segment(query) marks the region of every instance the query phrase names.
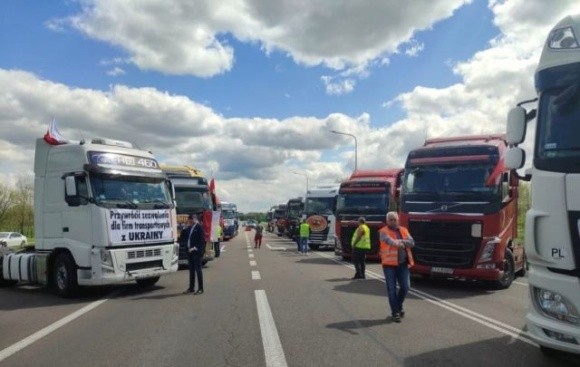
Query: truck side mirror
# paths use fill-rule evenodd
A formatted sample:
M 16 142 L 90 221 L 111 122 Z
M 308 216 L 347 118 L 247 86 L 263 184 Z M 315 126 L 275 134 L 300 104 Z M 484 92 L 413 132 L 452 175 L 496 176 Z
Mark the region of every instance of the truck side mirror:
M 508 116 L 507 123 L 506 140 L 508 144 L 512 145 L 516 145 L 521 143 L 524 139 L 526 134 L 527 120 L 527 114 L 525 109 L 521 106 L 517 106 L 509 111 Z
M 507 150 L 505 154 L 505 164 L 506 168 L 510 169 L 510 170 L 522 168 L 525 162 L 525 152 L 523 149 L 516 147 L 512 147 Z
M 81 206 L 81 199 L 77 191 L 77 184 L 76 177 L 71 175 L 65 177 L 65 200 L 69 206 Z

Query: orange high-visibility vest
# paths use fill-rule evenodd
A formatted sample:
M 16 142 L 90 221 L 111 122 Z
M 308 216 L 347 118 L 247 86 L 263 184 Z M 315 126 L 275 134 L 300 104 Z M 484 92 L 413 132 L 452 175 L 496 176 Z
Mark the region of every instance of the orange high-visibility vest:
M 380 239 L 380 252 L 381 262 L 383 266 L 398 266 L 398 248 L 394 246 L 389 245 L 384 241 Z M 395 240 L 399 239 L 396 232 L 392 230 L 387 226 L 383 226 L 379 231 L 379 232 L 384 234 Z M 410 248 L 405 248 L 407 254 L 409 267 L 412 267 L 414 264 L 412 253 Z M 403 240 L 410 238 L 408 230 L 404 227 L 400 226 L 399 229 Z

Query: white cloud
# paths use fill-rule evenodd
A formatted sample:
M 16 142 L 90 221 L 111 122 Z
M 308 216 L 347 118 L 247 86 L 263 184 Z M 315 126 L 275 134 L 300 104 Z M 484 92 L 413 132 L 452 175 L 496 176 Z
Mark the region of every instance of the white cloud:
M 125 72 L 122 68 L 118 67 L 114 67 L 114 68 L 108 71 L 107 70 L 107 75 L 111 76 L 115 76 L 124 75 L 125 73 Z
M 63 24 L 68 24 L 91 37 L 121 47 L 131 55 L 131 61 L 142 69 L 154 70 L 169 74 L 187 74 L 203 77 L 209 77 L 229 71 L 234 64 L 234 49 L 227 43 L 225 35 L 230 35 L 243 42 L 259 43 L 266 54 L 276 51 L 286 53 L 298 63 L 309 65 L 322 65 L 339 70 L 377 60 L 384 63 L 386 54 L 396 52 L 399 45 L 409 41 L 415 32 L 431 28 L 437 21 L 450 17 L 454 11 L 471 0 L 417 0 L 401 6 L 400 2 L 379 0 L 365 1 L 340 0 L 324 2 L 285 0 L 259 2 L 247 0 L 199 0 L 191 3 L 178 0 L 129 0 L 121 2 L 114 0 L 88 0 L 81 2 L 82 12 L 66 19 L 57 19 L 48 23 L 50 29 L 62 29 Z

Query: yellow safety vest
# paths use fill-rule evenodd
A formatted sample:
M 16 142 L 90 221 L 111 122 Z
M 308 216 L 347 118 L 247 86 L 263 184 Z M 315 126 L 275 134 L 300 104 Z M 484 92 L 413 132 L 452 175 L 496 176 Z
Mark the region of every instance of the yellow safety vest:
M 354 247 L 358 249 L 365 250 L 370 250 L 371 248 L 370 234 L 370 230 L 368 226 L 365 224 L 361 224 L 354 233 L 351 239 L 351 247 Z M 362 228 L 363 230 L 363 234 L 359 241 L 355 245 L 354 243 L 357 236 L 358 230 L 358 228 Z
M 310 227 L 308 223 L 301 223 L 299 229 L 300 237 L 309 237 L 310 231 Z

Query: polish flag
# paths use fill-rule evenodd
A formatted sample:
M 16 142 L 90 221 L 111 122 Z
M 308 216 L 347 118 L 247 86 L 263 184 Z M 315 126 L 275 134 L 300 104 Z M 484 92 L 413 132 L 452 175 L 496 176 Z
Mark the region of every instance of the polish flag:
M 49 125 L 48 129 L 43 138 L 48 144 L 53 145 L 59 145 L 69 143 L 69 141 L 65 139 L 64 138 L 60 133 L 57 128 L 55 119 L 53 119 Z

